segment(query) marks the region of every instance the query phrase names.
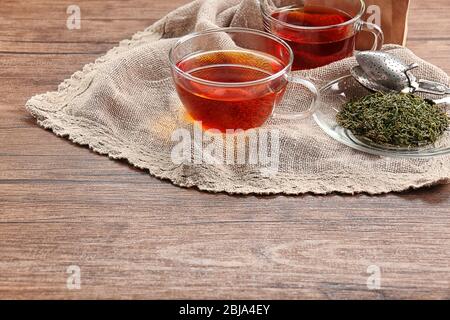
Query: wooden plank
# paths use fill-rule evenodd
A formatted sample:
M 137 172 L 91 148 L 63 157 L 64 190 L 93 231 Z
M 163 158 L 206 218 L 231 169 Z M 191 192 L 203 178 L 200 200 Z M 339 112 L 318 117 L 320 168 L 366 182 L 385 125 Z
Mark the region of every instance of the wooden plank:
M 449 57 L 450 47 L 450 38 L 447 40 L 408 40 L 408 47 L 418 56 L 435 65 L 439 67 L 446 72 L 450 74 L 450 61 Z M 432 48 L 433 53 L 430 53 L 430 48 Z
M 73 1 L 62 0 L 52 1 L 31 0 L 25 4 L 17 1 L 5 1 L 0 8 L 0 17 L 5 17 L 0 20 L 0 51 L 24 49 L 24 43 L 34 43 L 38 42 L 51 43 L 50 47 L 42 49 L 47 51 L 58 44 L 61 48 L 66 48 L 68 44 L 83 42 L 83 46 L 92 49 L 101 50 L 103 46 L 96 46 L 97 43 L 113 44 L 130 37 L 137 31 L 145 29 L 173 9 L 188 2 L 190 0 L 160 1 L 153 5 L 146 0 L 118 1 L 80 1 L 76 2 L 81 11 L 81 30 L 68 30 L 66 26 L 68 16 L 66 12 L 68 5 L 74 5 Z M 18 42 L 17 47 L 10 42 Z M 32 45 L 34 49 L 43 47 Z M 59 51 L 64 51 L 57 47 Z
M 69 0 L 29 0 L 26 2 L 21 2 L 14 0 L 2 0 L 2 5 L 0 8 L 0 16 L 10 19 L 23 20 L 43 20 L 44 16 L 46 21 L 62 20 L 66 20 L 67 16 L 66 10 L 71 5 L 76 5 L 80 8 L 82 20 L 124 20 L 126 24 L 131 20 L 159 19 L 175 8 L 190 2 L 190 0 L 173 0 L 169 1 L 151 0 L 128 0 L 124 1 L 112 0 L 100 0 L 96 1 L 90 0 L 79 0 L 75 1 Z
M 449 33 L 450 27 L 450 21 L 448 18 L 448 12 L 450 8 L 450 2 L 443 0 L 429 0 L 425 1 L 415 0 L 411 0 L 411 8 L 409 18 L 409 38 L 416 40 L 429 40 L 433 39 L 440 40 L 446 40 L 450 39 Z
M 5 270 L 3 286 L 23 289 L 13 294 L 32 295 L 55 297 L 66 297 L 72 295 L 63 288 L 65 267 L 75 261 L 82 267 L 85 284 L 82 290 L 74 295 L 86 297 L 141 297 L 240 298 L 250 296 L 256 298 L 292 298 L 299 297 L 322 298 L 343 298 L 347 297 L 376 298 L 444 297 L 448 292 L 448 251 L 442 246 L 449 241 L 448 236 L 435 236 L 436 227 L 448 227 L 446 217 L 431 224 L 424 223 L 423 217 L 411 215 L 409 223 L 400 224 L 393 214 L 380 217 L 365 213 L 365 217 L 360 219 L 333 211 L 310 211 L 295 220 L 268 221 L 252 219 L 248 221 L 217 220 L 217 215 L 202 217 L 203 222 L 193 221 L 192 217 L 172 217 L 180 210 L 164 204 L 170 221 L 141 212 L 131 220 L 121 217 L 119 213 L 97 213 L 94 219 L 87 219 L 80 230 L 79 223 L 83 216 L 25 223 L 9 223 L 1 228 L 10 241 L 3 246 L 0 257 Z M 384 271 L 382 292 L 370 292 L 365 286 L 367 266 L 374 263 L 381 265 Z M 91 203 L 74 203 L 75 210 L 81 210 Z M 347 222 L 347 228 L 342 228 L 342 222 Z M 386 233 L 391 233 L 390 239 L 385 239 Z M 33 234 L 28 234 L 27 229 L 35 230 Z M 420 259 L 411 263 L 412 256 Z M 105 203 L 105 209 L 112 206 Z
M 89 42 L 52 42 L 54 43 L 34 41 L 35 42 L 25 41 L 20 42 L 3 40 L 5 41 L 0 41 L 0 55 L 9 54 L 36 54 L 34 55 L 43 54 L 51 55 L 60 54 L 98 54 L 100 55 L 106 52 L 110 49 L 119 43 L 113 42 L 109 43 L 105 42 L 99 42 L 95 41 Z M 33 49 L 33 53 L 29 51 Z
M 144 29 L 156 21 L 155 19 L 141 20 L 93 20 L 83 21 L 80 30 L 71 30 L 67 29 L 65 20 L 53 20 L 49 21 L 43 20 L 26 20 L 20 21 L 16 20 L 2 19 L 0 22 L 0 51 L 13 50 L 18 50 L 11 46 L 11 42 L 20 41 L 19 43 L 28 42 L 34 50 L 34 43 L 39 42 L 46 42 L 62 44 L 84 42 L 85 46 L 94 43 L 88 50 L 98 50 L 99 48 L 95 47 L 95 43 L 103 43 L 112 44 L 131 37 L 135 32 Z M 124 28 L 124 24 L 128 27 Z

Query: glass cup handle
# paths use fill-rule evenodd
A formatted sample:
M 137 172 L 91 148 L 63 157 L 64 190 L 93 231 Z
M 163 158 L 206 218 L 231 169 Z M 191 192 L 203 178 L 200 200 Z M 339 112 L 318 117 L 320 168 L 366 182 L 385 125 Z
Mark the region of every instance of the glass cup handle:
M 375 50 L 380 51 L 384 43 L 384 34 L 382 30 L 378 25 L 371 23 L 363 21 L 360 21 L 360 23 L 358 31 L 367 31 L 373 34 L 375 37 L 373 46 L 371 50 Z
M 274 118 L 278 119 L 291 120 L 300 120 L 305 119 L 309 117 L 314 114 L 318 107 L 317 101 L 319 97 L 319 92 L 316 86 L 311 82 L 291 74 L 287 76 L 288 81 L 297 84 L 299 84 L 305 87 L 313 94 L 313 98 L 310 106 L 308 110 L 306 111 L 294 114 L 290 113 L 281 113 L 275 112 Z

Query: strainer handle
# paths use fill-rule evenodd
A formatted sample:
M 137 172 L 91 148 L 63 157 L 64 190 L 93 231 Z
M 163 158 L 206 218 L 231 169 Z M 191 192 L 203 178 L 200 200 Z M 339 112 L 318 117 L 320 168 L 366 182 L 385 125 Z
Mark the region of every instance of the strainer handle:
M 384 34 L 382 30 L 378 25 L 371 23 L 363 21 L 361 21 L 360 24 L 360 31 L 366 31 L 372 33 L 374 36 L 374 42 L 373 46 L 371 50 L 375 50 L 380 51 L 384 43 Z
M 421 92 L 439 95 L 446 95 L 450 94 L 450 89 L 444 84 L 437 82 L 423 79 L 418 81 L 418 87 L 415 92 Z
M 307 80 L 303 79 L 298 76 L 291 74 L 288 75 L 288 81 L 292 83 L 299 84 L 305 87 L 312 93 L 313 97 L 311 104 L 310 103 L 309 109 L 303 112 L 294 113 L 282 113 L 275 111 L 273 117 L 277 119 L 292 120 L 300 120 L 305 119 L 313 115 L 317 109 L 318 105 L 317 101 L 319 98 L 319 91 L 315 85 L 311 82 Z

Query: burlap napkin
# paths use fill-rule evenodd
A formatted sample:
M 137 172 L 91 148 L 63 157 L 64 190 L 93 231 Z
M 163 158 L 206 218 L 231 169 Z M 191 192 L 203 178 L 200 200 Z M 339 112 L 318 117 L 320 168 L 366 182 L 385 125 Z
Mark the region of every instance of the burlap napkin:
M 182 107 L 171 80 L 168 58 L 168 51 L 177 38 L 191 32 L 219 26 L 238 26 L 263 30 L 258 2 L 254 0 L 199 0 L 176 10 L 143 32 L 139 32 L 130 40 L 125 40 L 94 63 L 89 64 L 59 86 L 58 91 L 36 96 L 28 101 L 27 108 L 37 119 L 40 125 L 79 144 L 87 145 L 97 152 L 115 159 L 127 159 L 131 165 L 147 170 L 156 177 L 168 179 L 177 185 L 215 192 L 268 194 L 272 193 L 297 194 L 310 192 L 320 194 L 333 192 L 352 193 L 364 192 L 374 194 L 405 190 L 448 181 L 450 175 L 449 156 L 430 159 L 396 159 L 373 156 L 355 151 L 334 141 L 322 132 L 312 119 L 300 122 L 272 120 L 263 129 L 278 129 L 280 133 L 280 155 L 279 172 L 270 175 L 257 165 L 195 164 L 189 162 L 175 164 L 171 156 L 174 145 L 171 136 L 175 129 L 185 128 L 191 133 L 194 127 L 184 119 Z M 348 59 L 323 68 L 297 73 L 321 85 L 346 73 L 355 60 Z M 448 82 L 448 77 L 443 71 L 419 59 L 407 49 L 389 45 L 386 50 L 420 64 L 420 71 L 426 78 Z M 299 89 L 291 87 L 283 104 L 287 109 L 298 106 L 302 100 Z

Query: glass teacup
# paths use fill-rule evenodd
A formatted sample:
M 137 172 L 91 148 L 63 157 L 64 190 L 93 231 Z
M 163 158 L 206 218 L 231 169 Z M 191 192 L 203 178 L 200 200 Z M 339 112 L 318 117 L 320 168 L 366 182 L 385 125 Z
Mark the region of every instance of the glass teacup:
M 362 31 L 368 31 L 374 34 L 375 38 L 372 50 L 380 50 L 383 44 L 384 38 L 381 28 L 375 24 L 369 23 L 362 20 L 365 10 L 365 4 L 363 0 L 261 0 L 261 6 L 266 30 L 286 41 L 291 47 L 295 55 L 293 70 L 305 70 L 320 67 L 345 58 L 350 57 L 354 54 L 357 34 Z
M 195 33 L 181 38 L 170 51 L 170 60 L 174 82 L 180 99 L 191 118 L 202 123 L 204 129 L 217 129 L 223 132 L 229 129 L 240 129 L 244 130 L 259 127 L 265 123 L 272 115 L 276 106 L 281 102 L 288 83 L 292 82 L 305 86 L 312 92 L 313 100 L 308 110 L 296 113 L 274 113 L 275 117 L 289 119 L 302 119 L 310 116 L 314 112 L 318 95 L 316 87 L 310 82 L 295 76 L 290 73 L 294 59 L 292 50 L 287 43 L 273 35 L 262 31 L 239 28 L 224 28 Z

